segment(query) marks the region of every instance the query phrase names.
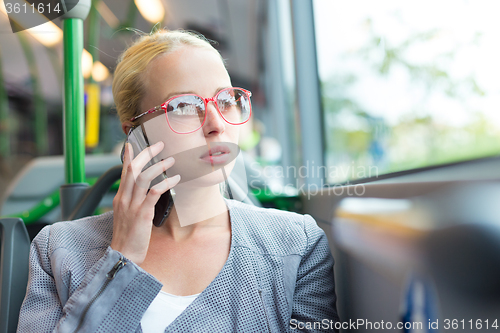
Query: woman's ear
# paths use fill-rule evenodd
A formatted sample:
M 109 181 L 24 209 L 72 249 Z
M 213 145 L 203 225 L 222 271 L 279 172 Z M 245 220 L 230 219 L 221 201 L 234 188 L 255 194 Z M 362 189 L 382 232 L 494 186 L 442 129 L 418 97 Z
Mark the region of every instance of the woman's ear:
M 130 122 L 128 121 L 122 123 L 122 129 L 126 136 L 127 135 L 128 135 L 130 130 L 133 126 L 134 125 Z

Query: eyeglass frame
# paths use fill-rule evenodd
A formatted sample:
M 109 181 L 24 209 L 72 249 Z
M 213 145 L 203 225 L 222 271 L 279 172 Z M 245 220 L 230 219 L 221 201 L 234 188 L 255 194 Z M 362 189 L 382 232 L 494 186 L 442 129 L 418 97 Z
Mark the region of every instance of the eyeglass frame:
M 252 108 L 250 99 L 253 93 L 245 89 L 237 87 L 229 87 L 223 89 L 216 93 L 217 94 L 210 98 L 205 98 L 196 94 L 183 94 L 174 96 L 170 98 L 166 101 L 160 105 L 150 109 L 130 119 L 131 122 L 135 121 L 141 117 L 150 114 L 160 111 L 164 111 L 166 119 L 169 126 L 172 131 L 178 134 L 189 134 L 194 132 L 202 128 L 206 120 L 207 116 L 208 102 L 213 102 L 215 106 L 217 111 L 224 121 L 232 125 L 241 125 L 249 121 L 252 113 Z M 194 96 L 198 97 L 204 101 L 205 111 L 203 122 L 202 121 L 201 126 L 194 130 L 189 132 L 178 132 L 173 129 L 168 118 L 167 111 L 168 104 L 173 100 L 184 96 Z M 248 119 L 241 123 L 234 123 L 230 122 L 223 116 L 217 103 L 217 99 L 220 94 L 225 91 L 237 89 L 242 91 L 248 96 L 249 102 L 249 114 Z

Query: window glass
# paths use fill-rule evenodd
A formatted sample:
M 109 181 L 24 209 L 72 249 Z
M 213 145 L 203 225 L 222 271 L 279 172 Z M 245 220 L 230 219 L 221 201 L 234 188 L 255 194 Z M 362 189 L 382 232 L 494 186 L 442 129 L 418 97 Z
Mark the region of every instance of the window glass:
M 415 168 L 500 154 L 500 46 L 500 22 L 497 18 L 500 2 L 495 0 L 469 1 L 463 0 L 417 1 L 364 1 L 314 0 L 315 20 L 319 69 L 322 88 L 326 149 L 327 181 L 334 183 Z

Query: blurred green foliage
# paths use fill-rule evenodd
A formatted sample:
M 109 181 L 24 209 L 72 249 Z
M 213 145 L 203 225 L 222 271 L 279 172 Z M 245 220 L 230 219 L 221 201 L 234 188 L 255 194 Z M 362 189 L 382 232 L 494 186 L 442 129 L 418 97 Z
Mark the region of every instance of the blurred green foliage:
M 355 73 L 340 72 L 338 74 L 321 83 L 325 124 L 327 166 L 344 169 L 328 179 L 331 182 L 341 182 L 393 172 L 495 155 L 500 154 L 500 129 L 480 110 L 469 110 L 471 120 L 461 126 L 436 121 L 434 114 L 415 106 L 415 110 L 404 110 L 397 124 L 390 125 L 383 117 L 373 116 L 374 112 L 356 102 L 364 96 L 351 96 L 347 89 L 359 80 Z M 416 34 L 396 46 L 389 45 L 382 36 L 376 34 L 371 27 L 371 21 L 367 20 L 367 24 L 370 28 L 370 37 L 368 43 L 354 52 L 349 52 L 345 57 L 356 57 L 367 63 L 373 72 L 380 77 L 387 77 L 394 67 L 404 68 L 408 74 L 412 83 L 418 84 L 433 92 L 437 91 L 450 98 L 462 102 L 470 96 L 482 97 L 486 94 L 473 76 L 460 79 L 453 78 L 446 70 L 442 64 L 455 56 L 456 49 L 440 55 L 429 63 L 413 63 L 407 59 L 411 47 L 417 43 L 424 43 L 436 37 L 441 32 L 437 30 Z M 375 166 L 376 174 L 364 172 L 371 166 Z M 476 34 L 475 39 L 480 38 L 480 34 Z

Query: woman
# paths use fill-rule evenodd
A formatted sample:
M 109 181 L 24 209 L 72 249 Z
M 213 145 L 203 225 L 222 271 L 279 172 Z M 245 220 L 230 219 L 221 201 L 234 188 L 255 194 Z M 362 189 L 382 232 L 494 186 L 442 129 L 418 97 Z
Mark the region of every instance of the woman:
M 115 72 L 112 92 L 125 134 L 140 130 L 151 146 L 138 154 L 127 144 L 124 153 L 121 183 L 113 204 L 114 212 L 70 222 L 57 223 L 43 229 L 33 242 L 30 257 L 30 279 L 19 322 L 19 332 L 192 332 L 281 332 L 291 330 L 297 322 L 337 321 L 333 274 L 333 262 L 325 235 L 310 216 L 259 208 L 223 198 L 218 187 L 233 166 L 240 125 L 250 117 L 249 92 L 233 87 L 220 55 L 206 40 L 186 32 L 161 30 L 141 38 L 124 52 Z M 172 188 L 175 192 L 174 207 L 162 225 L 153 227 L 156 203 Z M 152 157 L 160 161 L 142 171 Z M 164 174 L 170 175 L 158 183 L 158 177 Z

